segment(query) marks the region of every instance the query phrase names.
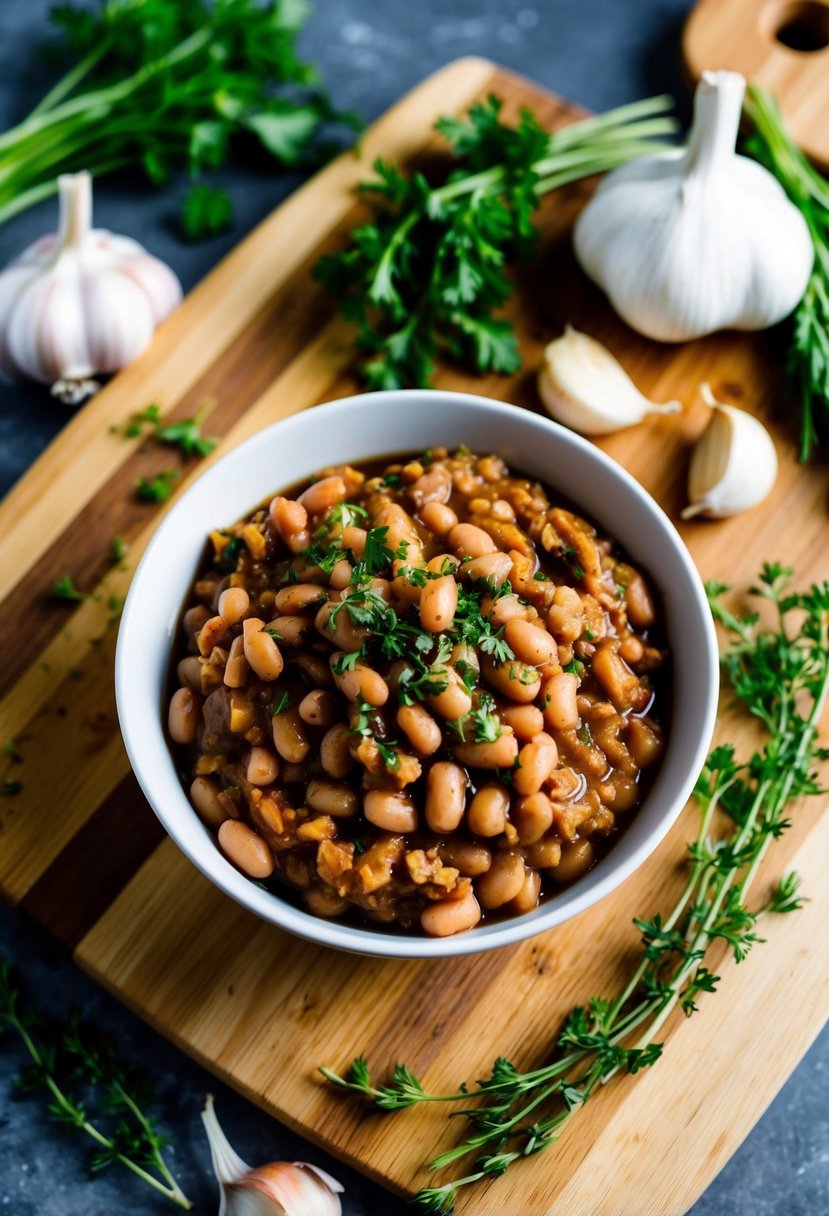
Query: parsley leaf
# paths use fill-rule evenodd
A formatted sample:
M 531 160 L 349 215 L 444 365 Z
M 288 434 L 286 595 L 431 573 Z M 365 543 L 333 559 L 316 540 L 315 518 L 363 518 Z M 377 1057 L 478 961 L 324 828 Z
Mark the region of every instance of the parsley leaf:
M 183 199 L 181 211 L 181 227 L 185 235 L 192 240 L 199 240 L 217 235 L 231 227 L 233 220 L 233 207 L 230 197 L 225 189 L 201 184 L 193 184 Z
M 73 580 L 70 575 L 66 574 L 56 582 L 51 591 L 52 598 L 74 602 L 80 602 L 88 598 L 87 593 L 80 592 L 75 586 Z
M 152 503 L 164 503 L 170 499 L 173 489 L 172 482 L 181 476 L 179 469 L 168 469 L 160 471 L 153 479 L 148 479 L 143 476 L 139 476 L 136 481 L 136 494 L 139 500 Z
M 209 403 L 205 402 L 194 417 L 179 420 L 163 426 L 156 426 L 155 438 L 166 444 L 178 447 L 185 458 L 196 456 L 203 457 L 211 453 L 219 443 L 218 439 L 202 437 L 201 429 Z

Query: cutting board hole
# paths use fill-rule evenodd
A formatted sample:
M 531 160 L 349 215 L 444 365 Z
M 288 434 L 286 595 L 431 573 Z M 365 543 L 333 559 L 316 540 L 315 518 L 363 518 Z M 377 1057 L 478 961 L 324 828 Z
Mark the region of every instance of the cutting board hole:
M 763 22 L 769 34 L 780 43 L 792 50 L 802 53 L 814 53 L 829 46 L 829 7 L 817 0 L 802 0 L 782 4 L 776 0 L 763 12 Z

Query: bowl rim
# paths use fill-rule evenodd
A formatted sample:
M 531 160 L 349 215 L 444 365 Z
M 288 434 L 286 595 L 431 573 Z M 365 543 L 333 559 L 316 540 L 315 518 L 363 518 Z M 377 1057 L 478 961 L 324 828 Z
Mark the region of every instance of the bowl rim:
M 644 487 L 622 465 L 584 437 L 529 409 L 477 394 L 440 389 L 404 389 L 355 394 L 301 410 L 260 429 L 228 451 L 195 478 L 160 521 L 133 574 L 121 618 L 115 654 L 115 691 L 119 724 L 131 768 L 151 808 L 172 840 L 193 865 L 225 894 L 258 917 L 306 941 L 366 956 L 406 959 L 458 957 L 516 944 L 565 922 L 593 906 L 628 879 L 656 849 L 676 821 L 689 798 L 708 751 L 716 719 L 719 683 L 719 657 L 716 631 L 699 572 L 672 520 Z M 580 892 L 578 881 L 533 911 L 486 927 L 486 938 L 477 929 L 445 938 L 398 933 L 319 918 L 258 886 L 231 865 L 214 842 L 216 864 L 202 864 L 189 845 L 189 833 L 171 822 L 151 774 L 143 767 L 136 707 L 131 702 L 129 671 L 135 659 L 128 645 L 142 606 L 155 554 L 168 543 L 177 518 L 185 513 L 189 498 L 206 479 L 217 480 L 231 475 L 248 451 L 292 430 L 300 430 L 369 403 L 375 408 L 400 408 L 400 403 L 426 396 L 447 398 L 503 420 L 516 417 L 533 422 L 594 462 L 602 475 L 608 474 L 639 502 L 668 541 L 685 574 L 704 643 L 703 676 L 706 693 L 692 763 L 672 794 L 665 811 L 627 858 L 622 859 L 611 850 L 591 873 L 605 869 L 604 875 Z M 170 775 L 201 831 L 205 829 L 188 799 L 170 755 Z M 301 469 L 295 482 L 314 471 Z M 354 459 L 372 459 L 372 451 Z M 372 448 L 370 435 L 366 435 L 366 447 Z

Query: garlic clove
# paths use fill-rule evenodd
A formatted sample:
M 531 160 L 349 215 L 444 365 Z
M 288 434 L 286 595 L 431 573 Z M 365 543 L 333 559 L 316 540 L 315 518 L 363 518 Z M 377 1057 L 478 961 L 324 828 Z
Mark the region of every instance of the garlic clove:
M 716 400 L 707 384 L 702 384 L 699 391 L 713 412 L 707 426 L 694 447 L 689 468 L 688 485 L 689 506 L 682 511 L 681 517 L 687 520 L 699 515 L 714 519 L 721 519 L 740 513 L 760 503 L 772 489 L 776 479 L 778 464 L 774 444 L 767 430 L 759 420 L 745 411 Z
M 585 435 L 605 435 L 637 423 L 650 413 L 667 414 L 679 412 L 682 408 L 679 402 L 673 401 L 663 405 L 654 404 L 640 392 L 617 360 L 600 342 L 568 325 L 563 335 L 549 344 L 544 353 L 544 362 L 539 372 L 538 387 L 543 404 L 554 419 Z
M 213 1096 L 208 1094 L 202 1116 L 210 1147 L 213 1169 L 220 1186 L 219 1216 L 342 1216 L 339 1195 L 343 1190 L 342 1185 L 325 1171 L 308 1163 L 273 1162 L 256 1168 L 249 1167 L 230 1145 L 216 1116 Z

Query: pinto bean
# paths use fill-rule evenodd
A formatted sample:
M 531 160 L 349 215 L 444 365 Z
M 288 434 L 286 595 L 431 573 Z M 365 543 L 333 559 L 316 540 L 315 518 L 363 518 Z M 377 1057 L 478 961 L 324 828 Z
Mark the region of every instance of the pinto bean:
M 506 727 L 496 741 L 479 743 L 457 743 L 452 746 L 453 754 L 462 764 L 484 769 L 511 768 L 518 756 L 518 743 L 510 729 Z
M 512 561 L 508 554 L 496 552 L 473 558 L 462 566 L 461 572 L 465 580 L 472 581 L 485 581 L 491 588 L 497 588 L 506 582 L 512 568 Z
M 482 660 L 481 668 L 483 677 L 490 686 L 503 696 L 513 701 L 524 704 L 532 702 L 537 697 L 541 687 L 541 676 L 534 667 L 517 660 L 507 660 L 503 662 L 497 662 L 486 655 Z
M 406 735 L 412 747 L 421 755 L 431 755 L 439 749 L 442 743 L 442 733 L 439 725 L 421 704 L 403 705 L 398 710 L 396 717 L 397 723 Z
M 431 936 L 444 937 L 467 931 L 475 926 L 481 919 L 481 908 L 474 894 L 470 891 L 460 899 L 438 901 L 430 904 L 422 911 L 420 921 L 422 929 Z
M 445 466 L 437 464 L 425 472 L 409 487 L 408 492 L 417 509 L 421 512 L 427 505 L 433 503 L 444 504 L 450 499 L 452 488 L 452 480 L 450 472 Z
M 498 708 L 499 716 L 502 722 L 512 728 L 516 736 L 522 743 L 530 741 L 544 730 L 544 719 L 541 711 L 537 706 L 528 704 L 509 704 Z
M 555 641 L 541 623 L 536 624 L 516 617 L 507 622 L 505 629 L 505 638 L 518 659 L 528 664 L 539 665 L 545 664 L 555 658 L 557 663 L 557 646 Z
M 374 707 L 380 707 L 386 704 L 389 696 L 389 688 L 382 676 L 364 663 L 357 661 L 354 666 L 338 674 L 338 664 L 344 655 L 341 651 L 335 651 L 330 660 L 335 683 L 342 693 L 351 701 L 362 700 Z
M 579 681 L 577 676 L 567 671 L 552 675 L 544 684 L 541 697 L 544 720 L 548 730 L 575 730 L 580 722 L 576 699 Z
M 320 516 L 345 499 L 347 492 L 346 483 L 340 475 L 332 475 L 315 482 L 302 493 L 297 500 L 311 516 Z
M 301 719 L 310 725 L 328 727 L 334 723 L 339 715 L 336 699 L 332 693 L 326 690 L 317 688 L 308 693 L 301 701 L 298 707 L 298 712 Z
M 306 797 L 307 804 L 315 810 L 336 818 L 354 817 L 359 809 L 359 794 L 346 784 L 314 778 L 307 784 Z
M 508 904 L 509 912 L 514 915 L 523 915 L 533 910 L 537 905 L 539 900 L 541 883 L 541 876 L 537 870 L 527 870 L 521 890 Z
M 517 829 L 519 842 L 523 845 L 532 844 L 541 839 L 550 829 L 553 823 L 553 807 L 547 795 L 539 791 L 527 795 L 514 800 L 511 813 L 511 819 Z
M 549 735 L 542 732 L 521 748 L 518 755 L 519 767 L 514 774 L 513 783 L 516 792 L 521 795 L 534 795 L 551 775 L 558 761 L 558 750 L 555 740 Z
M 189 636 L 199 633 L 211 616 L 209 609 L 201 603 L 190 608 L 183 614 L 182 621 L 182 628 L 185 634 Z
M 168 714 L 168 727 L 171 738 L 178 744 L 189 744 L 195 741 L 201 720 L 201 710 L 202 698 L 190 688 L 179 688 L 173 695 L 170 702 Z
M 284 661 L 275 640 L 265 629 L 265 623 L 259 618 L 248 618 L 243 625 L 243 646 L 245 659 L 258 678 L 264 681 L 269 682 L 277 679 L 284 669 Z
M 523 887 L 525 876 L 525 867 L 522 855 L 514 851 L 504 851 L 496 854 L 489 871 L 477 879 L 475 885 L 475 894 L 484 909 L 494 909 L 502 906 L 517 896 Z
M 218 612 L 228 625 L 233 625 L 243 618 L 249 609 L 250 603 L 250 597 L 247 591 L 241 587 L 228 587 L 221 593 L 218 603 Z
M 533 867 L 548 869 L 555 867 L 560 863 L 562 844 L 554 835 L 548 835 L 525 847 L 524 852 L 526 863 Z
M 312 629 L 312 623 L 307 616 L 299 615 L 280 615 L 271 620 L 270 627 L 278 637 L 278 642 L 281 647 L 292 649 L 304 645 Z
M 439 761 L 430 768 L 427 779 L 427 791 L 424 811 L 427 824 L 434 832 L 447 833 L 456 831 L 464 816 L 467 779 L 466 772 L 461 766 L 448 761 Z
M 455 839 L 449 839 L 438 844 L 441 860 L 446 864 L 458 869 L 461 875 L 469 877 L 476 877 L 488 871 L 492 863 L 492 853 L 489 847 L 483 844 Z
M 557 882 L 566 883 L 572 882 L 586 872 L 593 865 L 594 855 L 593 846 L 588 839 L 562 844 L 561 860 L 552 872 Z
M 629 621 L 637 629 L 647 629 L 653 624 L 655 617 L 655 612 L 652 598 L 646 583 L 641 574 L 630 567 L 625 567 L 624 573 L 619 572 L 621 581 L 625 582 L 625 590 L 624 599 Z
M 189 656 L 180 660 L 176 669 L 177 678 L 180 684 L 196 692 L 201 692 L 201 662 L 198 656 Z
M 443 676 L 446 680 L 446 687 L 439 693 L 429 695 L 426 699 L 428 705 L 441 717 L 448 721 L 455 721 L 470 712 L 472 705 L 472 699 L 461 678 L 454 668 L 435 669 L 435 676 L 437 680 Z
M 310 544 L 311 538 L 308 526 L 308 513 L 304 505 L 300 502 L 277 495 L 271 502 L 269 508 L 269 518 L 272 526 L 292 552 L 297 553 Z
M 195 778 L 190 787 L 190 799 L 203 822 L 212 830 L 216 831 L 226 819 L 230 817 L 225 805 L 219 800 L 220 787 L 214 779 L 204 776 L 200 776 Z
M 368 634 L 367 629 L 356 625 L 351 621 L 347 608 L 333 612 L 337 605 L 327 602 L 318 611 L 314 620 L 315 627 L 320 635 L 339 649 L 348 652 L 359 650 Z
M 420 517 L 432 533 L 437 536 L 447 535 L 458 522 L 457 514 L 448 506 L 441 502 L 431 501 L 420 510 Z
M 350 585 L 353 572 L 353 568 L 350 562 L 345 558 L 341 558 L 333 567 L 329 576 L 329 583 L 332 588 L 338 590 L 343 590 Z
M 417 809 L 411 797 L 405 793 L 379 789 L 365 792 L 363 803 L 364 814 L 370 822 L 384 831 L 402 834 L 416 831 L 418 820 Z
M 351 732 L 347 724 L 340 722 L 329 728 L 320 744 L 320 762 L 323 769 L 328 775 L 336 779 L 343 779 L 354 766 L 354 760 L 350 751 Z
M 226 686 L 232 688 L 242 687 L 246 682 L 250 669 L 244 651 L 244 639 L 241 634 L 232 641 L 225 667 L 223 681 Z
M 497 546 L 488 533 L 475 525 L 467 523 L 458 523 L 450 531 L 448 535 L 450 545 L 460 557 L 476 558 L 497 552 Z
M 274 745 L 281 758 L 289 763 L 301 763 L 309 753 L 311 746 L 298 713 L 294 707 L 289 707 L 272 716 L 272 732 Z
M 253 785 L 262 786 L 268 785 L 275 781 L 279 773 L 279 763 L 277 758 L 269 749 L 257 746 L 251 748 L 247 764 L 246 775 L 248 781 Z
M 454 576 L 450 574 L 427 581 L 422 591 L 419 609 L 420 621 L 423 628 L 435 634 L 451 627 L 457 607 L 458 599 L 458 586 Z
M 200 655 L 205 656 L 209 655 L 225 636 L 228 630 L 228 624 L 221 615 L 217 615 L 208 619 L 197 635 L 197 643 Z
M 486 837 L 493 837 L 503 834 L 506 825 L 509 806 L 509 796 L 503 785 L 479 787 L 472 799 L 467 812 L 467 824 L 470 831 L 475 835 Z
M 251 878 L 262 879 L 269 877 L 273 872 L 274 867 L 273 858 L 269 848 L 261 836 L 241 820 L 228 819 L 218 828 L 218 842 L 223 852 L 232 863 Z
M 592 663 L 592 672 L 618 711 L 624 712 L 634 708 L 642 708 L 647 699 L 647 694 L 636 675 L 619 655 L 612 642 L 604 642 L 596 648 Z
M 661 755 L 663 748 L 663 741 L 660 734 L 647 722 L 642 719 L 633 717 L 627 720 L 627 744 L 629 752 L 638 768 L 643 769 L 653 765 Z
M 517 618 L 526 619 L 532 610 L 525 604 L 523 604 L 517 595 L 505 595 L 495 599 L 489 595 L 483 598 L 481 608 L 482 614 L 487 617 L 495 627 L 503 627 L 508 620 Z
M 344 550 L 348 550 L 358 559 L 362 558 L 365 552 L 367 536 L 367 531 L 361 527 L 350 525 L 342 529 L 340 536 L 340 541 Z
M 315 609 L 328 598 L 325 588 L 313 583 L 299 583 L 282 588 L 277 592 L 274 603 L 275 608 L 279 614 L 291 616 Z

